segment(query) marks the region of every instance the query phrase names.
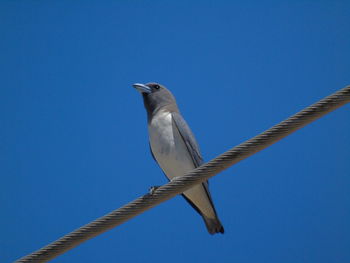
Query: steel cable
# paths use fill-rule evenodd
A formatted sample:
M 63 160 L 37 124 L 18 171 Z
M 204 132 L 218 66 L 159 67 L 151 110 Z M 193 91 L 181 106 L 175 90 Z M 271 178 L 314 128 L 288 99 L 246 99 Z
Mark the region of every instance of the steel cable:
M 205 164 L 188 173 L 182 177 L 176 178 L 170 182 L 158 188 L 153 192 L 140 197 L 135 200 L 88 224 L 79 228 L 44 247 L 16 261 L 17 262 L 45 262 L 73 248 L 81 243 L 123 223 L 141 213 L 185 191 L 195 185 L 202 182 L 242 160 L 269 146 L 306 125 L 328 113 L 349 102 L 350 102 L 350 85 L 310 106 L 271 128 L 233 148 Z

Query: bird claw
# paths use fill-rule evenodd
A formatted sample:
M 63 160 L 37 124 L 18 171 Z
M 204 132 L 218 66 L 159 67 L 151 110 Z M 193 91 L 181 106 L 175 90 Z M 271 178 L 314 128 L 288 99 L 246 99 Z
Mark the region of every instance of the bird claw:
M 175 176 L 177 177 L 173 177 L 170 181 L 174 181 L 180 178 L 182 176 Z
M 153 195 L 154 193 L 160 186 L 153 186 L 149 188 L 149 194 Z

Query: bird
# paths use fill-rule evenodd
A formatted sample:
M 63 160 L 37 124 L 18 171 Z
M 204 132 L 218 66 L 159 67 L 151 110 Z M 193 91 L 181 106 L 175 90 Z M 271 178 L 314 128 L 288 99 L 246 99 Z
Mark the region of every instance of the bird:
M 150 150 L 153 158 L 158 164 L 166 176 L 170 180 L 182 176 L 199 166 L 204 162 L 197 142 L 191 130 L 180 113 L 174 96 L 166 87 L 158 83 L 151 82 L 146 84 L 136 83 L 132 86 L 141 93 L 147 114 L 147 118 Z M 196 185 L 181 194 L 188 202 L 202 217 L 207 229 L 210 234 L 224 233 L 224 229 L 217 215 L 209 189 L 208 181 Z

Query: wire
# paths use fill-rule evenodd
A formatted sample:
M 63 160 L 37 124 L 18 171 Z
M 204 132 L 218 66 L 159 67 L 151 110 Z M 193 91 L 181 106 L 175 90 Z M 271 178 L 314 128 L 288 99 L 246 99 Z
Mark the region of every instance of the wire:
M 88 224 L 79 228 L 44 247 L 16 261 L 17 262 L 45 262 L 56 257 L 73 248 L 83 242 L 119 225 L 153 207 L 187 190 L 196 184 L 203 182 L 213 176 L 244 159 L 269 146 L 315 120 L 345 104 L 350 102 L 350 86 L 348 86 L 308 107 L 280 123 L 260 134 L 250 139 L 222 154 L 209 162 L 197 168 L 183 176 L 176 178 L 170 182 L 158 188 L 153 192 L 140 197 L 135 200 Z

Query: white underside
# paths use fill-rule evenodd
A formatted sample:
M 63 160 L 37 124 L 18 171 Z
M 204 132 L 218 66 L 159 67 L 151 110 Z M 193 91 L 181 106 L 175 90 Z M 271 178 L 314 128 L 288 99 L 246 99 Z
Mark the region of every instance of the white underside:
M 159 111 L 152 119 L 148 126 L 151 148 L 155 158 L 163 171 L 170 180 L 175 177 L 181 176 L 195 168 L 191 157 L 182 138 L 172 120 L 171 112 Z M 192 201 L 199 209 L 203 214 L 210 218 L 215 218 L 215 214 L 204 188 L 202 185 L 197 185 L 183 193 L 184 195 Z

